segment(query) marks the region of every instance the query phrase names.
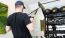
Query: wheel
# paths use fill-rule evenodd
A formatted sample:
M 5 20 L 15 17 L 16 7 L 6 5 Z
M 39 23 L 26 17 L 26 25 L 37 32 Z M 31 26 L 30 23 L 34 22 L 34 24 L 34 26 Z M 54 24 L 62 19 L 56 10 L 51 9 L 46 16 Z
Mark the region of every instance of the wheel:
M 59 13 L 59 9 L 56 7 L 54 8 L 53 8 L 51 13 Z
M 65 6 L 64 6 L 60 8 L 60 12 L 65 12 Z
M 49 13 L 50 15 L 51 11 L 50 9 L 46 9 L 45 11 L 44 9 L 44 14 L 48 15 Z

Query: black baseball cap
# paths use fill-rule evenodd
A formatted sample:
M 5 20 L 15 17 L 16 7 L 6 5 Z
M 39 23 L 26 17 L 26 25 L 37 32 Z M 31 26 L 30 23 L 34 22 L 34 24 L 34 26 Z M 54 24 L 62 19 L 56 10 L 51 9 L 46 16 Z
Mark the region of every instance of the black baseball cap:
M 24 10 L 25 8 L 24 3 L 22 1 L 18 1 L 15 3 L 15 7 L 17 5 L 23 5 L 24 6 Z

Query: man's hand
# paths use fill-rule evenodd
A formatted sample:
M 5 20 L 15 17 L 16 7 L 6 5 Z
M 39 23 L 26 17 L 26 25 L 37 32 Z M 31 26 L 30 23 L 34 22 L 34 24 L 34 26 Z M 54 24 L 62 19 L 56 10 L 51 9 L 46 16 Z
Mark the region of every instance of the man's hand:
M 34 20 L 34 18 L 30 18 L 31 22 L 35 21 Z
M 10 26 L 6 26 L 6 32 L 8 32 L 12 29 L 11 28 Z

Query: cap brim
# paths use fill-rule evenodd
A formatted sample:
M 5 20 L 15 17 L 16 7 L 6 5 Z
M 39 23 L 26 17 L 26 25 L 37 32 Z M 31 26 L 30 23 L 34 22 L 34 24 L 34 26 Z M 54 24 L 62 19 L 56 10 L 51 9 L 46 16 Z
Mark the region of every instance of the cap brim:
M 27 9 L 25 7 L 24 5 L 24 9 Z

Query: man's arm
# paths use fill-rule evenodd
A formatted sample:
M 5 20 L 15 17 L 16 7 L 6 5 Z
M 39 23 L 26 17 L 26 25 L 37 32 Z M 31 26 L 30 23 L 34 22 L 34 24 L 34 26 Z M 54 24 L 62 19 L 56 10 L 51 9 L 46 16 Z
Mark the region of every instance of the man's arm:
M 10 20 L 11 22 L 10 18 L 11 20 L 11 16 L 9 16 L 7 20 L 6 31 L 7 32 L 9 32 L 11 29 Z
M 29 31 L 33 31 L 34 30 L 34 26 L 32 22 L 31 23 L 30 19 L 27 14 L 25 14 L 24 21 L 25 24 Z
M 6 26 L 6 32 L 8 32 L 12 29 L 11 28 L 10 26 Z
M 33 23 L 29 23 L 31 24 L 26 25 L 30 32 L 31 30 L 31 33 L 34 29 Z

